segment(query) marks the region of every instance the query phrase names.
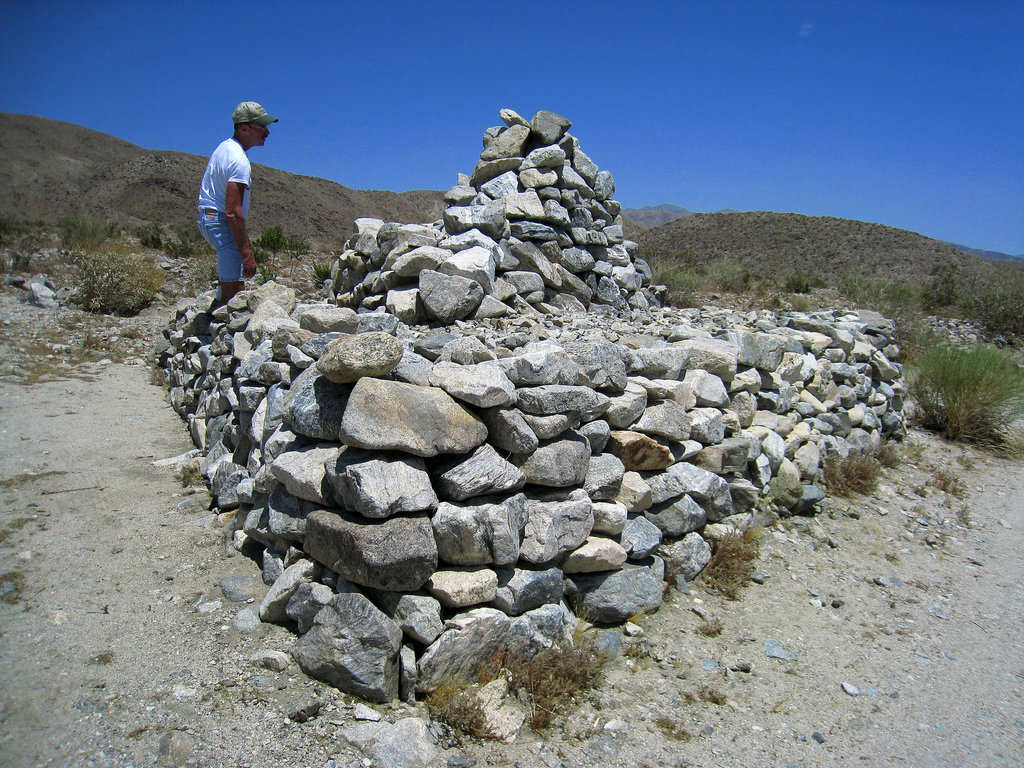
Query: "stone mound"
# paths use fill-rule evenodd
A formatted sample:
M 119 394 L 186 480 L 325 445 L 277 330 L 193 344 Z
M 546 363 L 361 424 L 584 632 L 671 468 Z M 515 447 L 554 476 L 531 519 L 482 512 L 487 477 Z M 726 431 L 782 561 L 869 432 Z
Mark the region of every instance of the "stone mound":
M 611 178 L 587 159 L 559 116 L 541 112 L 529 123 L 505 110 L 506 129 L 490 129 L 475 173 L 452 189 L 443 223 L 411 227 L 365 221 L 334 269 L 329 303 L 297 303 L 294 292 L 269 282 L 210 314 L 201 299 L 181 302 L 159 358 L 167 373 L 170 402 L 187 422 L 218 508 L 236 511 L 235 547 L 261 561 L 269 591 L 259 610 L 263 621 L 288 622 L 300 634 L 291 653 L 306 673 L 368 700 L 411 699 L 450 681 L 471 678 L 478 666 L 501 652 L 526 654 L 571 643 L 578 615 L 598 624 L 614 624 L 659 607 L 666 583 L 683 589 L 709 561 L 716 537 L 782 516 L 813 513 L 823 497 L 822 466 L 826 458 L 873 453 L 885 439 L 904 435 L 902 374 L 889 320 L 868 312 L 786 313 L 662 308 L 648 268 L 622 238 Z

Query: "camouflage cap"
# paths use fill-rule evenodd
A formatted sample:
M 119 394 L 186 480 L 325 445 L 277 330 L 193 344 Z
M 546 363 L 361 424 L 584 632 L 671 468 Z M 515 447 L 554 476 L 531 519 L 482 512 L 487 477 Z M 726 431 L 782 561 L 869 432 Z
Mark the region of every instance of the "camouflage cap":
M 278 118 L 270 116 L 260 104 L 252 101 L 246 101 L 239 104 L 236 108 L 233 114 L 233 122 L 235 125 L 247 123 L 255 123 L 265 126 L 278 121 Z

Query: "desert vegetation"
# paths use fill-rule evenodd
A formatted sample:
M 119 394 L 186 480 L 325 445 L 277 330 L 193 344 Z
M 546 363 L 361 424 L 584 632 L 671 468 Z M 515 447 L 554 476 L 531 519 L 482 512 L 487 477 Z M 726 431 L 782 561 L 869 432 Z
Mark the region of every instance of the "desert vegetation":
M 895 318 L 909 317 L 924 312 L 977 321 L 992 337 L 1024 334 L 1024 263 L 982 260 L 936 240 L 895 228 L 844 219 L 763 212 L 698 214 L 652 229 L 633 232 L 660 283 L 668 287 L 671 302 L 678 306 L 696 305 L 713 293 L 748 293 L 769 304 L 785 301 L 798 310 L 814 306 L 814 294 L 876 309 Z

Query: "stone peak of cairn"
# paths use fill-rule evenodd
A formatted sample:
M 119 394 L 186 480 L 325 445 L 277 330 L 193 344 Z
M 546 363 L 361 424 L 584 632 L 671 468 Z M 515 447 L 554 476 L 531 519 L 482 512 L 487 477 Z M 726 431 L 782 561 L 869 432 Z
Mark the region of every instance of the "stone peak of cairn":
M 599 169 L 569 132 L 571 121 L 551 111 L 538 111 L 529 123 L 512 109 L 499 112 L 504 125 L 488 128 L 483 135 L 483 149 L 471 175 L 459 173 L 458 182 L 443 196 L 446 206 L 441 220 L 430 224 L 403 225 L 370 218 L 356 219 L 357 232 L 333 266 L 329 297 L 338 305 L 366 311 L 385 309 L 409 325 L 429 323 L 448 325 L 460 320 L 494 318 L 516 315 L 578 313 L 603 310 L 621 314 L 661 306 L 665 287 L 653 285 L 650 265 L 637 255 L 637 244 L 624 237 L 621 205 L 612 199 L 616 187 L 611 172 Z

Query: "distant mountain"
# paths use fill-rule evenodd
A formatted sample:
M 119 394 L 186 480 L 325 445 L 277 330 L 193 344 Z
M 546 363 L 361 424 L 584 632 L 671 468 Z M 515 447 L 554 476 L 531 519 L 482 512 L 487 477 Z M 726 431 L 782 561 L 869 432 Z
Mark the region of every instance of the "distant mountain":
M 623 209 L 623 215 L 640 226 L 646 228 L 656 227 L 668 222 L 691 216 L 694 212 L 680 206 L 669 204 L 662 204 L 655 206 L 647 206 L 637 209 Z
M 673 259 L 696 268 L 721 260 L 747 268 L 756 276 L 799 274 L 812 279 L 819 276 L 834 285 L 840 278 L 857 276 L 871 279 L 918 280 L 925 278 L 940 264 L 970 265 L 977 258 L 946 243 L 908 231 L 878 224 L 832 217 L 817 217 L 788 213 L 758 212 L 700 213 L 632 234 L 640 245 L 640 254 L 653 263 L 662 258 Z
M 983 259 L 997 261 L 1013 261 L 1024 260 L 1024 254 L 1014 256 L 1005 253 L 973 248 L 960 244 L 948 242 L 948 244 L 957 249 L 977 256 Z
M 53 222 L 65 217 L 100 218 L 132 224 L 151 222 L 183 227 L 194 227 L 196 195 L 207 158 L 179 152 L 146 150 L 128 142 L 80 126 L 32 116 L 0 113 L 0 215 Z M 250 214 L 256 231 L 279 223 L 287 233 L 334 244 L 354 232 L 354 218 L 366 216 L 402 223 L 419 223 L 440 219 L 444 207 L 442 191 L 421 190 L 398 193 L 387 191 L 355 190 L 321 178 L 298 175 L 253 163 L 253 183 L 258 189 Z

